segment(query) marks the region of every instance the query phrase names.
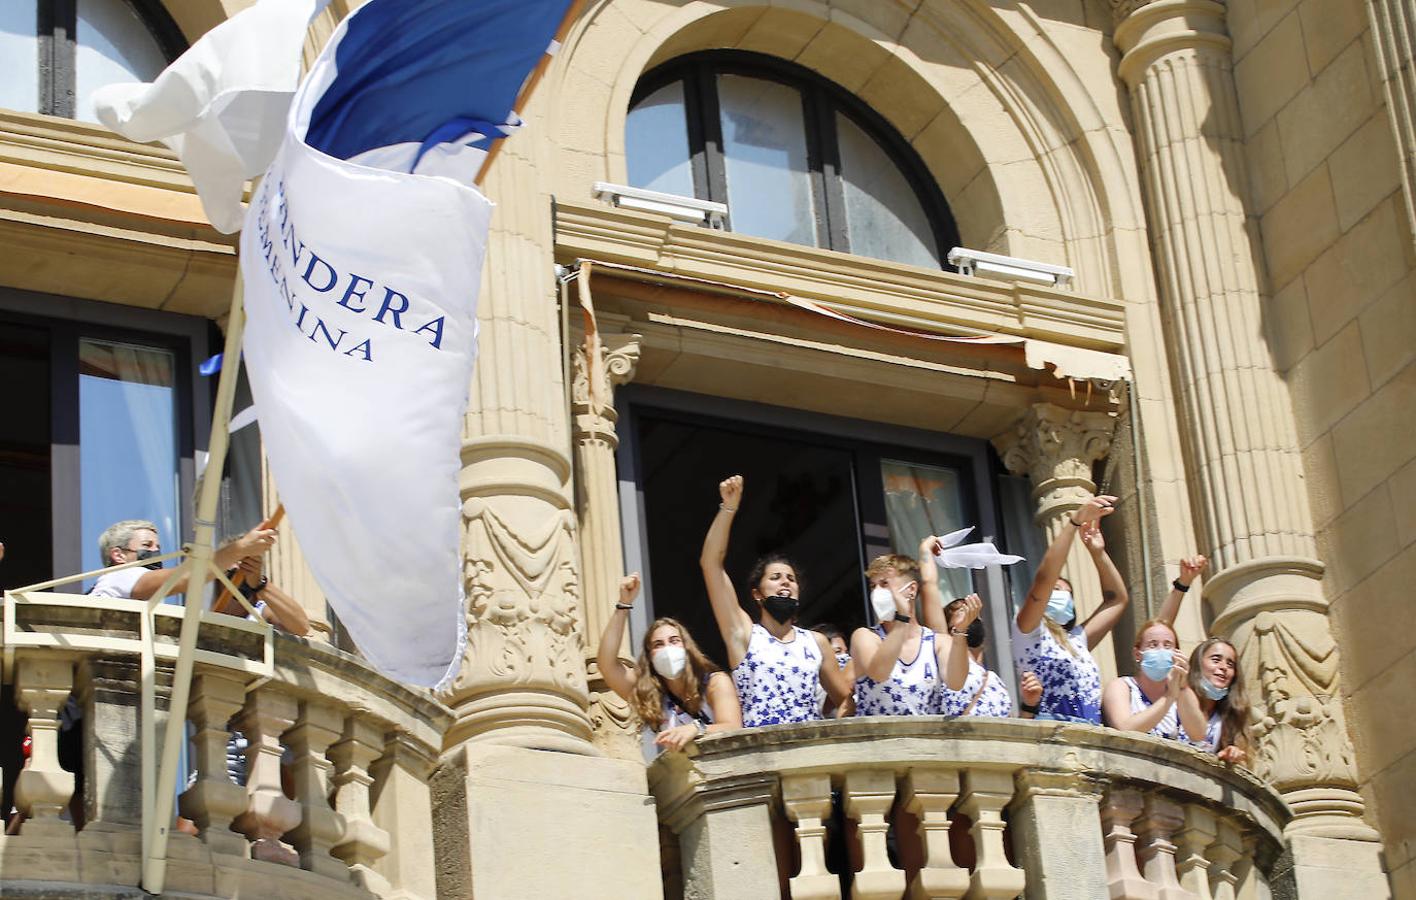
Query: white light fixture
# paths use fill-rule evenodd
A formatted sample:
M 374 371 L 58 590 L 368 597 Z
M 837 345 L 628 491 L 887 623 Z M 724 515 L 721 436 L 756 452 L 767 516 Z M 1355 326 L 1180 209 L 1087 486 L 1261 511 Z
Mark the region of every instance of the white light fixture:
M 603 199 L 618 207 L 667 215 L 680 221 L 696 224 L 707 223 L 711 228 L 722 229 L 727 211 L 726 204 L 707 201 L 639 188 L 597 181 L 593 186 L 594 197 Z
M 947 261 L 958 268 L 960 274 L 971 276 L 978 275 L 988 275 L 1004 279 L 1031 282 L 1061 289 L 1069 285 L 1075 274 L 1073 268 L 958 247 L 954 247 L 948 252 Z

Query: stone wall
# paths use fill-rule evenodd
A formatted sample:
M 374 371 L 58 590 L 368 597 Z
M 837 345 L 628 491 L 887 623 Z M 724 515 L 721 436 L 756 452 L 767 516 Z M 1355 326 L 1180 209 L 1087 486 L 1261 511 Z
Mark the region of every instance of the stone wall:
M 1416 263 L 1398 156 L 1367 7 L 1361 0 L 1230 0 L 1228 15 L 1251 186 L 1271 293 L 1265 306 L 1265 331 L 1276 365 L 1288 381 L 1296 418 L 1334 628 L 1342 649 L 1341 682 L 1364 795 L 1384 839 L 1395 897 L 1416 897 L 1416 719 L 1400 712 L 1416 679 L 1416 635 L 1398 626 L 1416 570 L 1416 442 L 1405 422 L 1416 405 Z

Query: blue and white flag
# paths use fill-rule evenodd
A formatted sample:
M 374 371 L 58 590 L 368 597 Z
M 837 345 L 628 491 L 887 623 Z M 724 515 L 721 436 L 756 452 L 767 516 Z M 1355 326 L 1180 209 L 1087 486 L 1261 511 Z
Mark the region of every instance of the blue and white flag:
M 466 638 L 460 546 L 460 451 L 477 338 L 476 302 L 492 205 L 471 183 L 492 144 L 518 123 L 513 107 L 532 69 L 550 52 L 572 0 L 370 0 L 342 22 L 292 99 L 278 151 L 246 214 L 240 248 L 247 320 L 243 351 L 271 471 L 311 570 L 342 624 L 370 662 L 395 678 L 424 687 L 444 684 L 456 673 Z

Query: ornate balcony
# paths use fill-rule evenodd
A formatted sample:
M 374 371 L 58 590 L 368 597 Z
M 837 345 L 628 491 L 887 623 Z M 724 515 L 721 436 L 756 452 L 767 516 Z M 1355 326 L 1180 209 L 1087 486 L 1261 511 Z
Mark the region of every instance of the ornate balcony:
M 291 638 L 239 618 L 206 614 L 201 628 L 187 719 L 192 753 L 178 807 L 199 833 L 170 833 L 165 890 L 192 896 L 281 898 L 432 897 L 436 894 L 429 774 L 451 714 L 429 695 L 388 680 L 351 655 L 317 643 Z M 145 602 L 31 593 L 6 595 L 4 610 L 4 680 L 27 724 L 5 709 L 7 762 L 26 728 L 33 741 L 30 759 L 18 773 L 7 773 L 23 820 L 15 833 L 0 838 L 0 894 L 19 884 L 49 896 L 137 896 L 142 859 L 143 767 L 141 696 L 145 628 L 153 630 L 157 741 L 169 718 L 165 702 L 183 609 L 160 605 L 146 626 Z M 228 744 L 235 729 L 246 738 L 244 786 L 228 775 Z M 61 765 L 61 744 L 78 752 L 79 764 Z M 71 695 L 81 715 L 74 726 L 74 704 L 60 717 Z
M 664 754 L 649 768 L 661 824 L 677 836 L 678 866 L 668 865 L 675 841 L 665 840 L 667 896 L 743 900 L 755 898 L 1038 898 L 1078 900 L 1231 900 L 1266 895 L 1289 812 L 1276 792 L 1245 770 L 1225 767 L 1206 754 L 1154 738 L 1081 725 L 988 719 L 952 720 L 931 717 L 861 719 L 773 727 L 703 738 L 689 754 Z

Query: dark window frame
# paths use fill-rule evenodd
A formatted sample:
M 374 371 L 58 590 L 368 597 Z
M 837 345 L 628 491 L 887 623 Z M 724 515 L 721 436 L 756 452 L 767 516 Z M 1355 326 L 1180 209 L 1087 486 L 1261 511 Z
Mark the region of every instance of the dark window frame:
M 39 113 L 73 119 L 75 112 L 76 98 L 77 12 L 78 0 L 35 0 L 37 11 L 38 69 L 39 85 L 37 104 Z M 160 0 L 120 0 L 132 9 L 151 35 L 170 63 L 188 48 L 185 37 Z
M 50 334 L 51 410 L 51 522 L 53 578 L 95 569 L 97 550 L 83 545 L 81 531 L 82 499 L 81 495 L 78 402 L 78 346 L 81 338 L 144 344 L 173 352 L 176 377 L 179 528 L 182 542 L 191 541 L 194 511 L 192 499 L 195 486 L 197 454 L 207 451 L 215 380 L 199 375 L 196 365 L 210 355 L 218 337 L 210 320 L 200 317 L 0 287 L 0 329 L 9 322 L 42 328 Z
M 885 118 L 845 89 L 817 73 L 790 62 L 748 51 L 712 50 L 685 55 L 655 68 L 641 78 L 630 99 L 631 110 L 649 95 L 673 82 L 682 82 L 695 198 L 727 203 L 727 181 L 715 76 L 727 74 L 770 80 L 799 91 L 802 97 L 808 161 L 818 248 L 852 253 L 847 232 L 843 184 L 840 174 L 840 154 L 834 115 L 839 111 L 876 141 L 906 180 L 929 221 L 942 270 L 949 248 L 959 245 L 958 229 L 943 193 L 922 159 Z M 731 229 L 732 208 L 728 210 L 727 227 Z

